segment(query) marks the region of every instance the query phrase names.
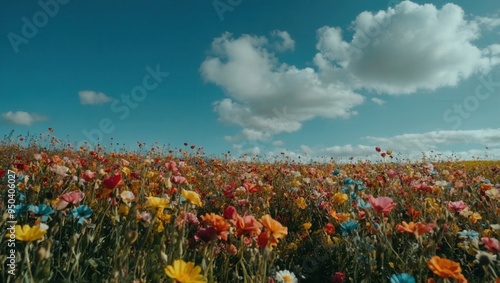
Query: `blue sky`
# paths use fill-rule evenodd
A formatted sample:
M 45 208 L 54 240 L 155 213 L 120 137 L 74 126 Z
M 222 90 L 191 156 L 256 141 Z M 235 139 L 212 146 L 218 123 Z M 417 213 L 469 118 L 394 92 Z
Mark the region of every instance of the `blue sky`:
M 108 145 L 112 142 L 134 149 L 137 142 L 182 147 L 184 142 L 203 147 L 206 153 L 217 155 L 229 151 L 235 156 L 243 154 L 266 156 L 280 155 L 281 151 L 294 158 L 378 158 L 374 146 L 392 150 L 401 157 L 420 157 L 422 151 L 463 158 L 481 157 L 500 158 L 500 5 L 497 0 L 472 1 L 315 1 L 311 3 L 292 1 L 225 0 L 215 1 L 98 1 L 42 0 L 38 1 L 3 1 L 0 5 L 0 41 L 1 132 L 7 134 L 14 129 L 14 136 L 47 134 L 50 126 L 59 139 L 80 145 L 84 142 Z

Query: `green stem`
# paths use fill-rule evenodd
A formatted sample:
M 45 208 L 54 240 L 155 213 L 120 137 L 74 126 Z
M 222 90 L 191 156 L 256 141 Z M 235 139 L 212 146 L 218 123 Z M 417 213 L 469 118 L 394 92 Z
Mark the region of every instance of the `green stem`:
M 27 267 L 29 274 L 30 278 L 30 282 L 35 282 L 34 279 L 31 268 L 31 264 L 29 256 L 29 245 L 32 243 L 28 242 L 25 247 L 25 254 Z

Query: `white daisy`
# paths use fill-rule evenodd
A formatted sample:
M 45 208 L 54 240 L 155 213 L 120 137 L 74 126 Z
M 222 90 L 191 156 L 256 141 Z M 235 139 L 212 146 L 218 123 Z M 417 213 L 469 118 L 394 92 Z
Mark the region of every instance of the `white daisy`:
M 294 273 L 287 270 L 284 270 L 277 272 L 276 277 L 277 282 L 280 283 L 298 283 L 298 280 L 294 274 Z
M 476 260 L 473 262 L 483 265 L 489 265 L 495 262 L 497 258 L 497 256 L 484 251 L 478 250 L 476 256 Z

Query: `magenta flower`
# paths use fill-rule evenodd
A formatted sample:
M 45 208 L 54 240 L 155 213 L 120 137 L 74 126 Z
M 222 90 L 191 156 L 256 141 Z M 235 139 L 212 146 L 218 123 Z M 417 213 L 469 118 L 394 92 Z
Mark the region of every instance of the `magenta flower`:
M 389 213 L 396 205 L 397 204 L 393 203 L 393 199 L 389 197 L 381 197 L 375 198 L 371 195 L 369 195 L 369 202 L 376 211 L 385 215 Z

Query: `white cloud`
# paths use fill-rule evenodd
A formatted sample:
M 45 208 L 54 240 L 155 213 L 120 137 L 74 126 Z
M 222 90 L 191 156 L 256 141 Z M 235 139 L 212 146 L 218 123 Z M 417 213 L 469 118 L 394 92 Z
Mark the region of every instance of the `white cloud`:
M 363 145 L 359 145 L 353 146 L 350 144 L 346 144 L 348 145 L 340 146 L 334 146 L 326 148 L 322 151 L 327 154 L 333 155 L 336 157 L 354 157 L 354 156 L 367 158 L 367 156 L 375 154 L 375 150 L 374 146 Z
M 476 20 L 479 24 L 484 25 L 488 28 L 491 29 L 493 29 L 499 26 L 500 26 L 500 17 L 496 16 L 494 17 L 476 17 Z
M 36 122 L 48 120 L 45 116 L 39 115 L 35 113 L 30 113 L 23 111 L 18 111 L 14 112 L 10 111 L 9 112 L 3 113 L 2 116 L 5 121 L 10 124 L 19 125 L 29 126 Z
M 434 90 L 441 87 L 456 85 L 476 72 L 487 72 L 497 61 L 485 56 L 480 48 L 472 43 L 481 36 L 477 22 L 465 20 L 463 9 L 454 4 L 447 4 L 439 9 L 431 4 L 420 5 L 409 1 L 404 1 L 392 8 L 375 13 L 365 12 L 359 14 L 353 23 L 354 33 L 352 40 L 346 41 L 342 39 L 342 31 L 335 27 L 324 27 L 318 30 L 318 41 L 317 48 L 319 52 L 314 59 L 316 64 L 322 71 L 324 76 L 328 77 L 341 71 L 346 72 L 354 88 L 365 88 L 389 94 L 408 94 L 420 90 Z
M 477 144 L 483 146 L 500 146 L 500 128 L 496 129 L 466 130 L 457 130 L 435 131 L 413 134 L 404 134 L 388 137 L 375 137 L 369 136 L 364 138 L 377 145 L 395 150 L 404 151 L 413 151 L 411 150 L 424 151 L 433 150 L 437 149 L 439 145 L 462 144 Z
M 272 144 L 274 146 L 283 146 L 285 143 L 284 142 L 280 140 L 275 140 L 277 141 L 273 141 Z
M 314 154 L 314 150 L 310 147 L 306 145 L 301 145 L 301 147 L 300 148 L 303 153 L 307 155 L 311 155 Z
M 366 100 L 357 91 L 370 90 L 387 94 L 410 94 L 421 90 L 432 91 L 442 87 L 456 86 L 459 82 L 477 73 L 486 73 L 500 63 L 499 43 L 480 48 L 475 42 L 480 36 L 481 27 L 494 25 L 495 21 L 482 18 L 467 19 L 462 8 L 454 4 L 437 7 L 432 4 L 419 4 L 408 1 L 402 1 L 394 7 L 376 12 L 362 12 L 352 23 L 353 39 L 343 39 L 342 28 L 325 26 L 317 30 L 317 54 L 313 57 L 314 67 L 301 68 L 281 62 L 274 51 L 294 50 L 295 42 L 286 31 L 273 30 L 271 40 L 265 37 L 248 35 L 234 37 L 228 32 L 214 39 L 211 45 L 211 53 L 200 66 L 200 73 L 205 80 L 222 88 L 228 97 L 214 103 L 214 110 L 218 115 L 221 122 L 242 127 L 241 133 L 225 139 L 231 142 L 238 142 L 242 140 L 270 141 L 274 135 L 299 131 L 304 123 L 316 118 L 349 118 L 357 113 L 354 109 Z M 371 98 L 372 102 L 382 105 L 386 102 L 380 98 Z
M 386 102 L 383 100 L 379 98 L 374 97 L 370 100 L 376 104 L 380 105 L 384 105 Z
M 103 104 L 111 101 L 112 99 L 104 94 L 104 93 L 87 90 L 83 91 L 80 91 L 78 94 L 80 99 L 80 103 L 83 105 L 94 105 Z
M 295 46 L 295 42 L 291 37 L 288 32 L 285 31 L 275 30 L 271 33 L 272 36 L 280 38 L 280 42 L 276 42 L 275 44 L 275 48 L 279 51 L 281 52 L 289 50 L 294 50 Z
M 269 52 L 266 47 L 268 42 L 266 38 L 247 35 L 234 39 L 228 32 L 220 37 L 215 39 L 212 44 L 212 51 L 216 57 L 209 57 L 202 63 L 200 70 L 205 80 L 213 83 L 223 88 L 229 97 L 215 103 L 214 108 L 219 115 L 219 120 L 226 123 L 240 125 L 243 129 L 238 138 L 253 140 L 266 140 L 276 134 L 293 132 L 299 130 L 304 122 L 316 117 L 335 118 L 347 118 L 357 113 L 351 109 L 365 101 L 362 96 L 353 92 L 347 87 L 341 84 L 323 83 L 313 69 L 309 68 L 302 69 L 284 64 L 280 65 L 275 55 Z

